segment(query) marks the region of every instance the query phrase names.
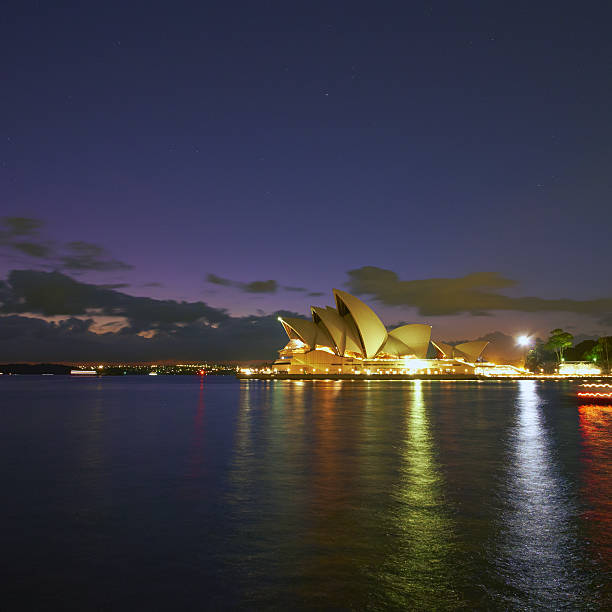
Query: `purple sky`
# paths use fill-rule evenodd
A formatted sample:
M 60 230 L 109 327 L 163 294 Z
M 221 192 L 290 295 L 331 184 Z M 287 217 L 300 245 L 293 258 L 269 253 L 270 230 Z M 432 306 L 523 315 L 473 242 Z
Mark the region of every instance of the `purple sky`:
M 612 41 L 609 32 L 612 9 L 607 3 L 553 5 L 528 2 L 294 3 L 279 2 L 105 3 L 39 3 L 20 1 L 5 6 L 0 33 L 6 87 L 1 97 L 0 190 L 3 216 L 37 218 L 46 224 L 28 237 L 58 253 L 69 242 L 94 243 L 133 268 L 99 271 L 66 267 L 49 255 L 33 257 L 15 249 L 6 235 L 0 274 L 5 279 L 11 270 L 56 270 L 89 284 L 127 283 L 121 293 L 167 300 L 202 301 L 237 317 L 288 310 L 306 314 L 310 304 L 332 304 L 331 287 L 349 288 L 347 272 L 371 266 L 395 272 L 401 281 L 460 277 L 479 272 L 492 272 L 517 284 L 494 290 L 504 296 L 583 300 L 610 298 L 611 161 Z M 559 325 L 590 336 L 609 333 L 611 318 L 606 305 L 547 310 L 542 303 L 534 310 L 485 308 L 479 313 L 424 314 L 409 300 L 391 307 L 376 295 L 362 294 L 388 324 L 404 321 L 429 321 L 440 339 L 461 339 L 499 330 L 512 334 L 526 330 L 542 334 Z M 269 280 L 308 291 L 245 292 L 248 283 Z M 209 273 L 244 285 L 227 286 L 206 282 Z

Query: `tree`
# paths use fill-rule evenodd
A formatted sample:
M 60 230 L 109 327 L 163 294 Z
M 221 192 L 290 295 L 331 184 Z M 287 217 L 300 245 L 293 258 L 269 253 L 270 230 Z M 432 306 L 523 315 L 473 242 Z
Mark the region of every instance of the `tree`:
M 548 341 L 545 346 L 546 349 L 555 353 L 558 362 L 562 361 L 565 349 L 572 346 L 573 339 L 573 335 L 559 328 L 552 330 Z
M 596 362 L 599 356 L 599 352 L 597 342 L 594 342 L 592 346 L 583 353 L 582 359 L 585 360 Z
M 597 343 L 588 351 L 585 353 L 584 358 L 594 361 L 605 371 L 609 371 L 612 360 L 612 336 L 606 336 L 598 339 Z
M 531 371 L 535 372 L 541 369 L 554 369 L 549 365 L 554 358 L 554 354 L 548 349 L 546 344 L 539 338 L 537 338 L 534 346 L 527 354 L 525 360 L 525 368 Z
M 591 360 L 592 362 L 592 357 L 587 356 L 593 348 L 597 344 L 597 340 L 587 339 L 579 343 L 572 347 L 565 350 L 564 356 L 567 361 L 572 361 Z

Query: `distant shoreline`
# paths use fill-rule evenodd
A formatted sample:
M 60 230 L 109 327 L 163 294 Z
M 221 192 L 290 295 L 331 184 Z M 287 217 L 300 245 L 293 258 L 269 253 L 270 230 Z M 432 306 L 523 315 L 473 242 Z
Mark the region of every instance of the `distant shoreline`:
M 182 375 L 234 375 L 236 369 L 223 364 L 213 364 L 209 362 L 206 366 L 198 365 L 110 365 L 85 367 L 81 365 L 70 365 L 54 363 L 18 363 L 0 364 L 0 373 L 7 376 L 16 375 L 62 375 L 70 376 L 74 370 L 86 370 L 88 374 L 83 373 L 80 377 L 87 376 L 95 377 L 104 376 L 142 375 L 149 375 L 152 371 L 159 375 L 169 375 L 173 376 Z

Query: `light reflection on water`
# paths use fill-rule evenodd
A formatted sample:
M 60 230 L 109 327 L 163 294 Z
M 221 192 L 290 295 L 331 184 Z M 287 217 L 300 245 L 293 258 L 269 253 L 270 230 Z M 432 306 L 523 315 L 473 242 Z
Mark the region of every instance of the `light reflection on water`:
M 436 438 L 431 428 L 439 393 L 450 402 L 460 393 L 457 388 L 426 385 L 420 382 L 391 385 L 370 382 L 352 386 L 326 382 L 270 385 L 265 390 L 273 395 L 272 404 L 282 410 L 274 418 L 279 419 L 269 441 L 251 438 L 252 446 L 283 461 L 266 480 L 270 515 L 275 517 L 273 529 L 280 548 L 287 546 L 310 560 L 306 566 L 285 568 L 288 592 L 296 576 L 318 585 L 321 601 L 353 601 L 358 607 L 426 607 L 435 601 L 438 610 L 473 605 L 491 606 L 501 602 L 508 608 L 525 606 L 596 607 L 597 595 L 589 592 L 592 575 L 582 575 L 587 564 L 578 534 L 577 508 L 571 487 L 558 466 L 552 431 L 545 419 L 536 381 L 522 381 L 516 386 L 500 389 L 515 417 L 506 431 L 495 431 L 490 414 L 474 405 L 474 399 L 487 390 L 470 388 L 470 404 L 457 406 L 456 411 L 472 410 L 471 424 L 484 435 L 494 433 L 507 448 L 506 474 L 501 485 L 494 475 L 482 483 L 490 488 L 481 491 L 483 507 L 494 499 L 493 517 L 498 527 L 480 542 L 462 542 L 453 506 L 446 494 L 445 466 L 440 464 L 438 446 L 454 446 L 457 453 L 472 442 L 453 431 L 453 439 Z M 492 565 L 494 578 L 488 586 L 472 574 L 480 570 L 469 553 L 480 547 L 477 555 Z M 253 473 L 253 466 L 245 466 L 243 453 L 238 471 Z M 488 530 L 476 521 L 479 529 L 472 537 L 481 538 Z M 270 528 L 261 522 L 252 533 L 263 533 Z M 274 495 L 280 480 L 286 488 Z M 296 503 L 292 506 L 284 496 L 292 496 Z M 484 543 L 491 542 L 491 550 L 483 550 Z M 257 465 L 256 457 L 250 452 L 248 456 Z
M 426 609 L 435 601 L 438 609 L 447 608 L 453 609 L 463 603 L 460 594 L 455 590 L 452 577 L 456 572 L 452 557 L 455 545 L 453 522 L 444 497 L 444 479 L 435 455 L 435 443 L 432 436 L 421 381 L 415 381 L 413 388 L 402 390 L 405 400 L 403 435 L 398 449 L 400 460 L 399 478 L 391 495 L 394 501 L 395 543 L 385 565 L 385 573 L 380 577 L 385 579 L 388 602 L 392 607 Z
M 508 438 L 509 457 L 507 478 L 505 482 L 506 505 L 500 530 L 501 542 L 500 573 L 507 590 L 505 600 L 517 606 L 526 595 L 531 606 L 554 607 L 562 600 L 568 609 L 576 606 L 575 596 L 584 593 L 584 587 L 575 589 L 583 581 L 575 562 L 580 551 L 576 549 L 576 524 L 574 518 L 577 514 L 571 491 L 559 470 L 550 432 L 542 411 L 543 400 L 539 397 L 537 381 L 519 381 L 516 403 L 516 422 Z
M 584 516 L 587 525 L 588 535 L 592 545 L 592 553 L 599 565 L 608 571 L 600 577 L 600 586 L 607 600 L 612 603 L 612 536 L 612 446 L 611 442 L 612 422 L 612 406 L 582 405 L 579 409 L 580 428 L 583 438 L 584 453 L 583 460 L 584 470 L 582 486 L 582 492 L 588 502 Z
M 260 606 L 287 601 L 297 594 L 314 605 L 351 603 L 356 607 L 453 609 L 470 606 L 515 608 L 528 607 L 595 607 L 602 593 L 588 568 L 587 553 L 579 535 L 578 511 L 573 489 L 557 463 L 554 426 L 547 425 L 536 381 L 522 381 L 516 385 L 495 388 L 438 386 L 423 382 L 346 384 L 326 381 L 314 383 L 245 384 L 243 388 L 232 475 L 235 486 L 231 495 L 235 523 L 241 526 L 234 537 L 252 551 L 253 566 L 242 570 L 252 580 L 247 600 Z M 447 492 L 449 475 L 459 475 L 480 492 L 480 508 L 476 516 L 469 515 L 469 504 L 458 514 Z M 488 456 L 494 446 L 506 447 L 502 482 Z M 495 425 L 494 399 L 515 417 Z M 458 455 L 452 466 L 441 463 L 440 448 Z M 269 568 L 274 568 L 275 589 L 268 590 Z M 473 448 L 472 431 L 482 436 L 482 446 Z M 470 483 L 470 470 L 479 478 Z
M 184 495 L 186 499 L 197 498 L 198 496 L 199 483 L 205 472 L 205 407 L 204 378 L 200 375 L 197 402 L 197 406 L 193 420 L 193 430 L 192 439 L 190 442 L 190 451 L 188 464 L 186 467 L 186 474 L 184 486 Z
M 106 414 L 104 410 L 104 402 L 101 385 L 97 383 L 93 396 L 80 416 L 81 420 L 78 438 L 82 453 L 81 466 L 81 478 L 77 481 L 80 487 L 81 501 L 80 505 L 83 509 L 75 517 L 81 529 L 94 522 L 104 515 L 110 492 L 108 473 L 105 465 L 106 451 L 104 436 Z
M 0 416 L 0 463 L 6 470 L 5 520 L 0 523 L 5 589 L 31 610 L 71 602 L 75 609 L 132 607 L 158 609 L 224 608 L 427 609 L 610 609 L 612 576 L 612 407 L 577 406 L 567 384 L 529 381 L 498 383 L 384 381 L 238 382 L 229 378 L 147 377 L 89 380 L 43 380 L 36 384 L 16 378 L 1 382 L 4 404 Z

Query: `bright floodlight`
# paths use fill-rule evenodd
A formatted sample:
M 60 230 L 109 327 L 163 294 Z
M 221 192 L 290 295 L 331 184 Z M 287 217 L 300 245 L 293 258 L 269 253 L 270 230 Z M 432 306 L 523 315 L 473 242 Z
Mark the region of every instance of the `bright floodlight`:
M 524 347 L 529 345 L 531 341 L 529 337 L 530 336 L 522 335 L 517 338 L 517 344 Z

